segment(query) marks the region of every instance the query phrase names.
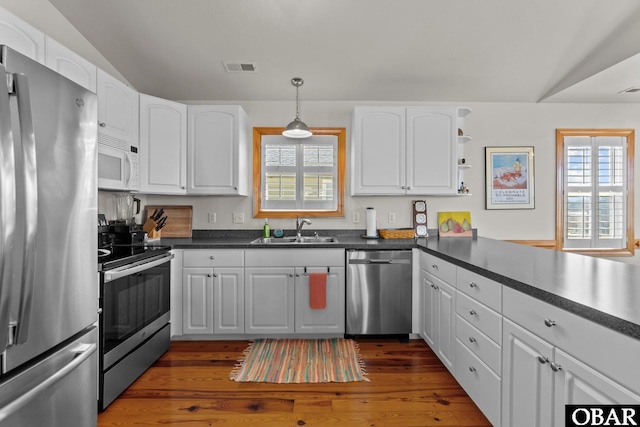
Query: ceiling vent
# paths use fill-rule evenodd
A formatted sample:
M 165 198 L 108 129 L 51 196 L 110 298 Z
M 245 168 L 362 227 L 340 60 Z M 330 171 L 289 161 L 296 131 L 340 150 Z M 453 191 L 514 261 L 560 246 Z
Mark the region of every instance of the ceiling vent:
M 640 86 L 634 86 L 636 87 L 631 87 L 622 91 L 618 92 L 621 93 L 633 93 L 640 92 Z
M 255 62 L 237 61 L 223 61 L 224 67 L 228 73 L 257 73 L 257 65 Z

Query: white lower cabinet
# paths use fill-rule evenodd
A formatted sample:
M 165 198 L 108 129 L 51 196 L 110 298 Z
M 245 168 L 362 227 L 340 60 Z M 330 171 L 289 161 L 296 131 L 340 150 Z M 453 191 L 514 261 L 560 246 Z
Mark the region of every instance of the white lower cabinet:
M 504 425 L 560 427 L 564 425 L 566 404 L 640 404 L 640 372 L 635 368 L 640 347 L 640 341 L 613 331 L 511 289 L 504 288 L 504 319 L 503 385 L 502 390 L 503 402 L 502 421 Z
M 263 267 L 261 268 L 245 268 L 245 275 L 245 324 L 246 333 L 271 334 L 294 333 L 294 268 L 278 267 Z
M 334 266 L 327 269 L 317 268 L 309 268 L 295 267 L 296 280 L 295 285 L 295 333 L 335 334 L 337 336 L 344 334 L 345 330 L 345 267 Z M 310 302 L 311 298 L 309 274 L 315 272 L 323 272 L 327 271 L 326 284 L 326 307 L 321 309 L 311 308 Z
M 343 249 L 309 249 L 304 250 L 266 249 L 249 250 L 223 249 L 196 249 L 179 251 L 175 267 L 180 272 L 173 279 L 179 283 L 172 292 L 172 330 L 174 336 L 182 336 L 186 339 L 216 339 L 222 337 L 234 337 L 302 335 L 306 336 L 339 337 L 345 334 L 345 274 Z M 310 273 L 326 273 L 325 299 L 327 305 L 323 308 L 311 308 Z
M 422 301 L 422 318 L 420 331 L 422 337 L 430 346 L 446 367 L 453 373 L 455 347 L 455 326 L 456 307 L 455 303 L 456 289 L 429 273 L 425 269 L 421 269 L 420 274 Z
M 244 307 L 243 303 L 244 285 L 244 270 L 240 268 L 183 268 L 183 329 L 182 333 L 186 335 L 193 334 L 244 334 Z
M 190 335 L 207 336 L 225 334 L 244 334 L 244 322 L 244 255 L 242 250 L 217 250 L 184 250 L 183 255 L 182 276 L 181 335 Z
M 271 249 L 267 250 L 245 250 L 245 334 L 293 334 L 342 336 L 345 331 L 345 282 L 344 249 Z M 326 285 L 325 290 L 326 304 L 325 308 L 311 308 L 309 276 L 312 273 L 326 273 Z

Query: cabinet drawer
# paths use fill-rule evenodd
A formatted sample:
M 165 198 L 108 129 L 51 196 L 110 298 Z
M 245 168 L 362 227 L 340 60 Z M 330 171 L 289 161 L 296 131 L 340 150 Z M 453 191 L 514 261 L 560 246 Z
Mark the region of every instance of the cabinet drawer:
M 435 256 L 422 252 L 421 251 L 420 266 L 431 274 L 439 278 L 445 282 L 452 285 L 456 283 L 456 266 Z
M 640 341 L 629 336 L 625 335 L 567 311 L 505 286 L 503 290 L 503 308 L 505 318 L 508 318 L 542 339 L 576 357 L 582 362 L 592 367 L 608 377 L 632 390 L 636 393 L 640 393 L 640 369 L 628 369 L 637 366 L 640 349 Z
M 463 293 L 458 292 L 456 300 L 456 311 L 458 315 L 474 326 L 498 344 L 501 344 L 502 332 L 502 317 L 501 315 L 469 297 Z
M 500 426 L 501 402 L 501 379 L 486 365 L 463 344 L 458 339 L 456 350 L 456 379 L 461 385 L 477 406 L 494 426 Z
M 478 301 L 498 312 L 502 312 L 502 284 L 463 268 L 458 267 L 457 272 L 457 289 L 463 292 Z
M 191 250 L 185 250 L 183 257 L 183 267 L 214 267 L 218 266 L 231 267 L 242 267 L 244 264 L 244 250 L 226 249 L 217 249 L 213 250 L 205 249 L 195 249 Z
M 501 373 L 501 346 L 496 343 L 465 320 L 458 315 L 456 323 L 456 337 L 470 350 L 476 355 L 496 373 L 499 377 Z

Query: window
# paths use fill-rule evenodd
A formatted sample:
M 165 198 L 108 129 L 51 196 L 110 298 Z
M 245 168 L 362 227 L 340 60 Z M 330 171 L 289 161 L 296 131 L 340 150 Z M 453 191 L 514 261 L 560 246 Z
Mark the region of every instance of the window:
M 563 250 L 595 255 L 632 255 L 634 251 L 633 208 L 633 183 L 634 129 L 605 130 L 558 129 L 556 133 L 557 175 L 557 216 L 556 239 L 557 247 Z
M 254 128 L 254 177 L 255 217 L 284 218 L 300 215 L 309 216 L 343 216 L 343 208 L 346 132 L 345 128 L 312 128 L 313 136 L 305 139 L 293 139 L 282 136 L 283 128 Z

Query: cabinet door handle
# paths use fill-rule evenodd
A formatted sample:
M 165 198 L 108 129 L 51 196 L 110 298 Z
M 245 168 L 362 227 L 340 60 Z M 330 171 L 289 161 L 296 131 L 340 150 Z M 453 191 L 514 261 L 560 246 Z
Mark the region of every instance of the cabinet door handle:
M 212 277 L 213 276 L 210 272 L 209 274 L 208 272 L 207 277 Z
M 410 186 L 407 187 L 408 190 L 412 190 L 412 187 Z
M 544 364 L 550 361 L 549 360 L 549 359 L 541 355 L 538 356 L 538 361 L 542 364 Z
M 476 368 L 472 366 L 469 366 L 469 371 L 472 372 L 476 372 Z
M 210 259 L 213 260 L 215 259 L 215 256 L 210 256 Z
M 106 128 L 106 123 L 104 122 L 99 122 L 99 126 L 104 128 L 105 126 Z
M 544 324 L 548 327 L 552 327 L 556 325 L 556 322 L 553 320 L 549 319 L 545 319 L 544 322 Z
M 469 337 L 469 341 L 472 343 L 477 341 L 476 340 L 474 337 Z
M 300 277 L 301 275 L 298 273 L 296 273 L 296 277 Z
M 213 277 L 218 277 L 218 275 L 219 274 L 215 273 L 214 272 Z
M 469 285 L 471 288 L 477 287 L 477 284 L 474 282 L 470 282 Z
M 472 316 L 477 314 L 475 310 L 470 310 L 469 312 L 470 316 L 471 314 Z
M 551 369 L 555 372 L 562 370 L 562 366 L 553 362 L 551 362 L 550 365 Z
M 435 270 L 438 270 L 438 266 L 436 264 L 432 264 L 432 268 Z
M 294 277 L 294 275 L 295 274 L 291 273 L 290 272 L 289 277 Z
M 434 285 L 434 289 L 437 290 L 439 290 L 439 287 L 436 285 Z

